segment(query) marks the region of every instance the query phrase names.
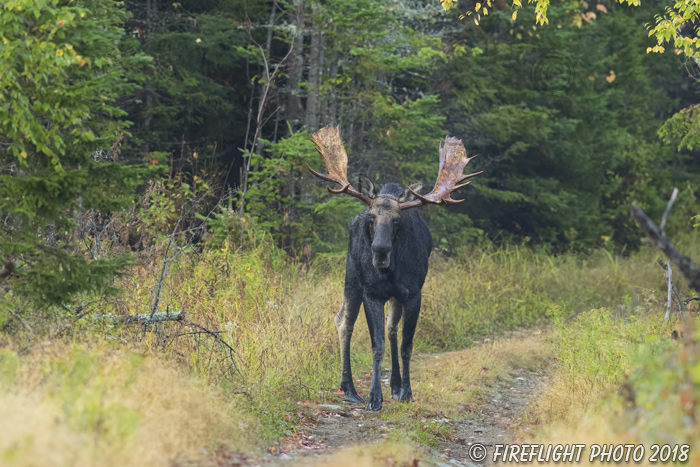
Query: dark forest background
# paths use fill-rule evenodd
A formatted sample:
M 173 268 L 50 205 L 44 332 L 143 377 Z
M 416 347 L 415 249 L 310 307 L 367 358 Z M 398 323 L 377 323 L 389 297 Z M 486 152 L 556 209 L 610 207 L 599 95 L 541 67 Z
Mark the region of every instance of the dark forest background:
M 458 193 L 468 201 L 446 209 L 425 209 L 438 243 L 456 245 L 481 238 L 552 245 L 556 248 L 589 247 L 611 242 L 619 246 L 636 246 L 639 237 L 627 211 L 632 200 L 638 201 L 654 212 L 661 210 L 674 184 L 686 190 L 685 199 L 690 201 L 700 173 L 700 159 L 695 153 L 678 151 L 673 141 L 665 143 L 656 132 L 677 111 L 697 102 L 695 81 L 673 49 L 662 55 L 644 53 L 650 43 L 644 25 L 663 8 L 664 2 L 646 2 L 639 9 L 610 3 L 567 2 L 551 7 L 549 27 L 535 27 L 534 12 L 525 10 L 514 24 L 507 4 L 499 1 L 479 25 L 458 16 L 475 7 L 470 1 L 459 4 L 458 10 L 445 13 L 437 2 L 316 1 L 277 2 L 237 1 L 164 2 L 153 0 L 124 3 L 129 13 L 124 42 L 154 58 L 146 70 L 142 88 L 118 102 L 134 123 L 121 154 L 126 161 L 157 160 L 192 179 L 197 176 L 227 190 L 247 190 L 244 207 L 236 195 L 232 205 L 274 235 L 278 245 L 297 257 L 309 243 L 316 252 L 343 250 L 347 221 L 363 206 L 348 198 L 331 199 L 305 169 L 307 163 L 317 168 L 322 164 L 307 137 L 326 124 L 340 124 L 350 157 L 351 182 L 362 172 L 381 183 L 396 181 L 405 185 L 419 181 L 432 187 L 437 171 L 437 143 L 448 134 L 463 139 L 470 154 L 479 154 L 473 169 L 486 171 L 473 186 Z
M 447 134 L 462 138 L 469 154 L 480 156 L 469 167 L 485 173 L 455 195 L 467 201 L 456 206 L 422 208 L 438 247 L 448 254 L 468 245 L 492 243 L 534 245 L 555 253 L 602 247 L 626 252 L 637 248 L 641 239 L 628 213 L 633 200 L 658 218 L 674 186 L 681 191 L 669 228 L 688 227 L 697 210 L 700 162 L 696 146 L 697 65 L 672 48 L 661 54 L 646 54 L 652 43 L 645 26 L 664 9 L 665 2 L 645 1 L 640 7 L 568 0 L 549 7 L 549 26 L 536 26 L 534 8 L 524 8 L 514 22 L 509 4 L 497 0 L 478 25 L 467 13 L 481 6 L 467 0 L 445 13 L 438 2 L 347 0 L 312 1 L 205 0 L 182 2 L 86 0 L 6 3 L 1 20 L 2 42 L 0 172 L 0 260 L 21 280 L 15 285 L 54 303 L 73 291 L 103 289 L 128 260 L 119 255 L 101 255 L 100 242 L 109 226 L 135 252 L 159 236 L 181 233 L 187 245 L 232 238 L 240 249 L 251 239 L 268 237 L 287 257 L 304 261 L 345 251 L 349 219 L 364 207 L 351 197 L 332 197 L 305 168 L 322 166 L 308 136 L 327 124 L 340 125 L 350 160 L 350 181 L 365 173 L 378 182 L 433 184 L 438 170 L 438 144 Z M 87 263 L 69 246 L 87 246 Z

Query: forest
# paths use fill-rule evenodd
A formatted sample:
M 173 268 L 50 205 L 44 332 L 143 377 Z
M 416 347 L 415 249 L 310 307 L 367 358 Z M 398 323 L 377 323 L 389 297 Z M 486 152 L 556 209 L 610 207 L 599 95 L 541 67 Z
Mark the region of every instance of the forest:
M 474 465 L 474 443 L 493 453 L 494 443 L 634 443 L 647 449 L 642 464 L 651 464 L 652 446 L 669 446 L 667 463 L 700 463 L 700 330 L 697 326 L 700 289 L 683 275 L 700 262 L 700 141 L 698 4 L 671 0 L 589 1 L 364 0 L 0 0 L 0 464 L 13 466 L 208 465 Z M 327 125 L 338 126 L 348 157 L 348 181 L 358 188 L 364 175 L 376 185 L 421 183 L 427 193 L 438 178 L 440 144 L 448 135 L 460 139 L 472 160 L 466 173 L 484 172 L 451 195 L 460 203 L 417 208 L 430 229 L 433 245 L 414 345 L 413 402 L 387 401 L 379 414 L 343 401 L 335 315 L 342 304 L 350 221 L 366 207 L 353 197 L 332 194 L 308 169 L 326 171 L 311 136 Z M 368 393 L 372 371 L 371 339 L 361 312 L 352 342 L 352 363 L 359 394 Z M 638 207 L 661 229 L 659 242 L 630 214 Z M 656 247 L 669 240 L 686 259 L 683 266 Z M 382 369 L 389 371 L 389 348 Z

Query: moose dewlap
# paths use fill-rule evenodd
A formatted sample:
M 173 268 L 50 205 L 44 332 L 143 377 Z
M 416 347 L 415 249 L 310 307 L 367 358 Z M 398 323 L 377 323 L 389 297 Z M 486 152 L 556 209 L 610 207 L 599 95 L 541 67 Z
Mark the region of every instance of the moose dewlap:
M 384 305 L 389 301 L 389 312 L 386 322 L 391 350 L 392 368 L 390 382 L 392 397 L 404 401 L 411 401 L 410 364 L 414 336 L 421 305 L 421 292 L 428 269 L 429 256 L 432 249 L 432 238 L 427 225 L 414 208 L 427 203 L 440 204 L 461 202 L 451 198 L 451 193 L 471 182 L 459 184 L 481 172 L 465 175 L 463 171 L 472 158 L 468 158 L 462 141 L 448 136 L 439 149 L 439 174 L 433 190 L 424 196 L 420 194 L 422 186 L 416 183 L 405 189 L 394 183 L 387 183 L 378 194 L 372 181 L 363 175 L 359 176 L 359 191 L 347 181 L 348 156 L 342 143 L 339 127 L 327 126 L 311 136 L 328 171 L 327 176 L 308 168 L 318 178 L 341 185 L 339 189 L 327 188 L 332 193 L 346 193 L 363 201 L 369 207 L 353 219 L 350 229 L 343 302 L 334 320 L 339 334 L 342 372 L 340 388 L 349 402 L 364 403 L 353 383 L 349 354 L 352 331 L 362 304 L 364 308 L 371 338 L 373 357 L 373 369 L 368 409 L 381 410 L 383 400 L 380 380 L 381 364 L 385 352 Z M 397 337 L 399 321 L 403 318 L 403 328 L 401 348 L 402 372 L 400 367 Z

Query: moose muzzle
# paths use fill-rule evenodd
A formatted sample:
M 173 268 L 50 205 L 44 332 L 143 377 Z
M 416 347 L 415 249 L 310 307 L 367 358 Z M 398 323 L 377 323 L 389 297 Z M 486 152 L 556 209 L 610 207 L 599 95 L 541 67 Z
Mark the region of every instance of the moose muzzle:
M 385 269 L 389 267 L 392 248 L 392 244 L 393 230 L 391 224 L 387 223 L 379 223 L 375 231 L 372 243 L 372 265 L 378 269 Z

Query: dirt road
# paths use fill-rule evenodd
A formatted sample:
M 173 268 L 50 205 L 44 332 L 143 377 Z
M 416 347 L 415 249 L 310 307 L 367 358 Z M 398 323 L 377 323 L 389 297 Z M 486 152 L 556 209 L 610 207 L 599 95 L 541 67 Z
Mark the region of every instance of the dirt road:
M 340 394 L 325 403 L 301 402 L 299 414 L 305 418 L 305 425 L 296 433 L 292 434 L 276 448 L 271 449 L 273 454 L 260 460 L 262 465 L 382 465 L 393 466 L 408 465 L 463 466 L 490 465 L 489 461 L 476 461 L 472 458 L 479 453 L 478 443 L 491 453 L 494 444 L 514 442 L 526 427 L 521 426 L 524 411 L 545 385 L 552 366 L 551 350 L 541 332 L 522 332 L 505 339 L 485 342 L 471 349 L 450 353 L 415 355 L 414 360 L 414 402 L 409 405 L 386 399 L 382 412 L 369 412 L 363 406 L 344 403 Z M 355 379 L 360 394 L 367 394 L 369 389 L 369 373 Z M 387 371 L 383 376 L 385 398 L 390 394 Z

